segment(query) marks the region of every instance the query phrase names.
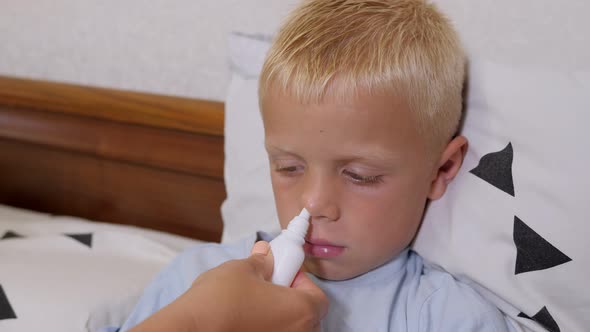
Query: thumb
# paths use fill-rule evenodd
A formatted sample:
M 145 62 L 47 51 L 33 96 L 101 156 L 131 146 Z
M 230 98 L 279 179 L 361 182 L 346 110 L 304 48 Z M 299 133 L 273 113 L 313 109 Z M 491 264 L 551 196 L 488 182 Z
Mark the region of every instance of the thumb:
M 316 312 L 320 313 L 320 319 L 324 317 L 328 313 L 329 302 L 327 297 L 323 291 L 303 272 L 299 271 L 296 276 L 290 288 L 296 289 L 303 292 L 307 294 L 309 298 L 316 310 Z
M 251 250 L 251 256 L 247 258 L 247 259 L 254 268 L 257 273 L 266 281 L 270 281 L 272 277 L 274 262 L 269 243 L 265 241 L 257 241 Z
M 255 243 L 251 250 L 251 255 L 261 254 L 262 255 L 266 255 L 268 254 L 270 250 L 270 246 L 268 242 L 264 241 L 259 241 Z

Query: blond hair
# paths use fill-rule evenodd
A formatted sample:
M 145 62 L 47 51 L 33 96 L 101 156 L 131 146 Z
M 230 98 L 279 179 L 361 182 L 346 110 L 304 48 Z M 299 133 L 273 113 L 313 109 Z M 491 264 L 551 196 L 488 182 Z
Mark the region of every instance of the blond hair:
M 261 102 L 269 90 L 291 97 L 302 103 L 319 103 L 329 95 L 339 98 L 351 97 L 360 91 L 392 93 L 404 99 L 416 115 L 422 133 L 440 149 L 456 132 L 461 115 L 465 57 L 458 38 L 450 23 L 433 5 L 421 0 L 307 0 L 295 9 L 284 24 L 275 39 L 264 64 L 260 79 L 259 95 Z

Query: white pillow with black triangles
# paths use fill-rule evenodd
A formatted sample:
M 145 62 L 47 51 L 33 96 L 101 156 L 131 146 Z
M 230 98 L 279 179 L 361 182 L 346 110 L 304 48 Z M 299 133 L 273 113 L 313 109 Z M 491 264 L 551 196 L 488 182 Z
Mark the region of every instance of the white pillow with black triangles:
M 177 251 L 143 235 L 135 234 L 129 229 L 112 225 L 79 221 L 72 218 L 57 218 L 46 215 L 0 206 L 0 331 L 51 331 L 70 332 L 93 331 L 105 326 L 120 326 L 132 309 L 143 289 L 158 271 L 162 269 L 177 253 Z
M 422 255 L 461 277 L 477 281 L 481 290 L 518 324 L 533 331 L 569 332 L 590 331 L 590 292 L 586 289 L 590 275 L 590 173 L 590 156 L 587 146 L 590 142 L 590 41 L 588 37 L 590 2 L 581 0 L 564 1 L 540 0 L 497 0 L 490 2 L 459 0 L 434 0 L 453 20 L 463 40 L 470 59 L 467 110 L 463 131 L 470 141 L 469 151 L 461 171 L 443 198 L 430 205 L 414 247 Z
M 471 143 L 461 171 L 442 199 L 431 203 L 414 247 L 423 257 L 436 263 L 460 278 L 476 281 L 482 291 L 516 322 L 535 331 L 587 331 L 590 326 L 590 293 L 586 289 L 590 275 L 590 222 L 590 157 L 588 153 L 590 114 L 590 71 L 506 65 L 474 59 L 470 65 L 470 77 L 466 116 L 463 133 Z

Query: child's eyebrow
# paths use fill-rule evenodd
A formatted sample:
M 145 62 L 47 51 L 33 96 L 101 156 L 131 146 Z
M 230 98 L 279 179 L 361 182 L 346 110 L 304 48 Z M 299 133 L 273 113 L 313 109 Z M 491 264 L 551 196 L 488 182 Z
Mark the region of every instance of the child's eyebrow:
M 347 162 L 345 163 L 356 162 L 374 164 L 390 166 L 398 165 L 402 159 L 401 156 L 395 154 L 390 151 L 371 150 L 358 154 L 343 155 L 341 158 L 338 158 L 340 162 Z
M 291 149 L 287 147 L 279 147 L 269 144 L 265 144 L 265 149 L 266 149 L 268 153 L 277 153 L 288 154 L 298 157 L 300 156 Z
M 357 162 L 382 165 L 391 166 L 399 164 L 402 159 L 400 155 L 393 153 L 392 151 L 379 148 L 374 148 L 369 150 L 365 150 L 361 153 L 355 152 L 344 152 L 334 159 L 339 163 L 344 163 Z M 265 144 L 266 152 L 273 153 L 288 154 L 300 158 L 300 155 L 288 147 L 280 147 L 269 144 Z

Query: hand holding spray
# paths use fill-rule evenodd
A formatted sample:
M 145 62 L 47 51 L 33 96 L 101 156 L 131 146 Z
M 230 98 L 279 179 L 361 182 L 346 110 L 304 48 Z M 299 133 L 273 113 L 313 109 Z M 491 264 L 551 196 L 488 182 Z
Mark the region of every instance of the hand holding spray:
M 272 283 L 284 286 L 289 287 L 293 281 L 302 264 L 305 257 L 303 246 L 308 228 L 310 215 L 308 211 L 304 208 L 299 215 L 293 218 L 285 229 L 274 239 L 270 242 L 270 246 L 274 259 L 274 268 L 272 278 Z

